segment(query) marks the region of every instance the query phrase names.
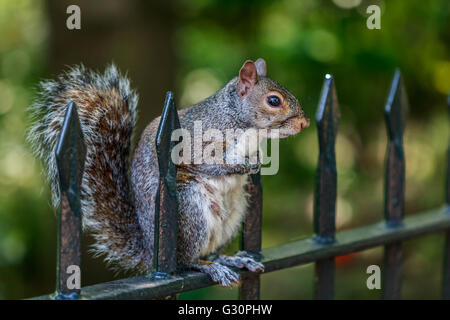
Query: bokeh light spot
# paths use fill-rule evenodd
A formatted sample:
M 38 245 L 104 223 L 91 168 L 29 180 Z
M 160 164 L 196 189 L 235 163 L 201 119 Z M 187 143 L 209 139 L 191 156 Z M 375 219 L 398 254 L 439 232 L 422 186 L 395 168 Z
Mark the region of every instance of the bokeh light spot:
M 207 69 L 197 69 L 187 74 L 183 82 L 184 83 L 183 88 L 181 99 L 181 106 L 189 106 L 198 102 L 215 93 L 221 86 L 222 82 L 211 70 Z
M 338 6 L 345 9 L 350 9 L 358 6 L 361 4 L 362 0 L 333 0 L 333 4 L 334 3 Z
M 310 56 L 314 59 L 321 62 L 330 62 L 337 59 L 340 54 L 340 45 L 335 35 L 325 30 L 318 29 L 320 30 L 315 30 L 310 33 L 307 38 L 307 45 L 305 49 Z

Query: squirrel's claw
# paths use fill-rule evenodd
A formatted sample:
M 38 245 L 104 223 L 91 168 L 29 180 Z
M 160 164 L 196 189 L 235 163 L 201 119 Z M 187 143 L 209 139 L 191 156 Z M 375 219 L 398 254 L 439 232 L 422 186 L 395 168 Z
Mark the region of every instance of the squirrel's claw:
M 228 267 L 217 262 L 205 264 L 200 263 L 192 265 L 192 269 L 208 274 L 214 282 L 216 282 L 222 286 L 227 287 L 232 287 L 233 283 L 237 283 L 239 279 L 239 274 L 235 272 Z
M 227 266 L 231 267 L 235 267 L 241 269 L 245 268 L 253 272 L 264 272 L 264 266 L 262 263 L 255 261 L 246 251 L 242 251 L 233 256 L 228 256 L 220 255 L 215 261 Z
M 250 165 L 248 174 L 255 174 L 259 172 L 261 168 L 261 165 L 259 164 L 254 164 Z

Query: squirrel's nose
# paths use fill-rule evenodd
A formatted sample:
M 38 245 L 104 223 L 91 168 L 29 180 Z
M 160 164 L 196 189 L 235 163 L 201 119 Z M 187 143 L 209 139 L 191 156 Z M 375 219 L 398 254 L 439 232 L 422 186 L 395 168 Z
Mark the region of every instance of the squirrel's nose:
M 290 125 L 294 129 L 296 133 L 298 133 L 309 127 L 310 123 L 309 119 L 307 117 L 303 116 L 294 116 L 288 120 Z
M 304 116 L 299 119 L 300 131 L 301 129 L 301 131 L 309 127 L 310 123 L 310 120 Z

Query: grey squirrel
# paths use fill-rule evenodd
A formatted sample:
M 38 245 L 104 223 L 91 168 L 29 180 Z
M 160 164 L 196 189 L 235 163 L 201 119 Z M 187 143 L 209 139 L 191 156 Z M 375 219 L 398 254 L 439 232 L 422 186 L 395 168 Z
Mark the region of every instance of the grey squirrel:
M 43 160 L 51 184 L 53 206 L 59 206 L 59 194 L 55 156 L 55 151 L 68 103 L 72 101 L 76 103 L 87 149 L 86 162 L 81 187 L 81 200 L 84 229 L 91 231 L 96 241 L 93 249 L 96 255 L 104 255 L 107 264 L 117 269 L 130 270 L 140 273 L 151 272 L 152 266 L 155 199 L 159 181 L 159 173 L 155 147 L 156 134 L 160 117 L 153 120 L 144 131 L 132 158 L 130 167 L 131 143 L 136 122 L 138 94 L 130 89 L 129 80 L 120 74 L 114 65 L 109 66 L 103 74 L 92 72 L 81 65 L 72 68 L 58 77 L 56 81 L 49 80 L 40 82 L 38 97 L 31 106 L 32 124 L 28 134 L 35 155 Z M 180 268 L 188 268 L 209 274 L 214 281 L 224 286 L 229 286 L 238 281 L 239 275 L 229 267 L 244 268 L 254 272 L 262 272 L 265 268 L 244 251 L 232 257 L 220 255 L 220 251 L 237 233 L 247 209 L 245 189 L 249 174 L 256 173 L 260 168 L 260 159 L 256 164 L 247 162 L 249 154 L 243 154 L 244 162 L 233 164 L 178 164 L 177 189 L 179 200 L 179 234 L 177 244 L 177 260 Z M 222 132 L 228 129 L 279 129 L 280 137 L 294 135 L 309 126 L 309 121 L 295 96 L 277 82 L 266 76 L 266 63 L 262 58 L 254 62 L 249 60 L 244 63 L 239 73 L 215 94 L 188 108 L 178 111 L 182 128 L 193 131 L 195 121 L 200 121 L 203 130 L 214 128 Z M 239 148 L 236 141 L 232 146 L 227 147 Z

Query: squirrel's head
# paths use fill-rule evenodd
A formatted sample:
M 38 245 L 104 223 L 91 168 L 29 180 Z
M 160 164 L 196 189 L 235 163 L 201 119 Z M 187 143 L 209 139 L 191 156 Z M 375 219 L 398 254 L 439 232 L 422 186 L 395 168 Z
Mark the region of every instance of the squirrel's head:
M 267 77 L 266 76 L 266 64 L 264 60 L 260 58 L 254 62 L 249 60 L 245 62 L 240 70 L 236 85 L 236 91 L 239 99 L 242 99 L 243 109 L 250 112 L 246 112 L 241 116 L 248 116 L 253 119 L 246 119 L 257 129 L 268 129 L 271 137 L 270 129 L 279 129 L 279 137 L 282 138 L 296 134 L 305 129 L 309 126 L 309 121 L 295 96 L 279 83 Z

